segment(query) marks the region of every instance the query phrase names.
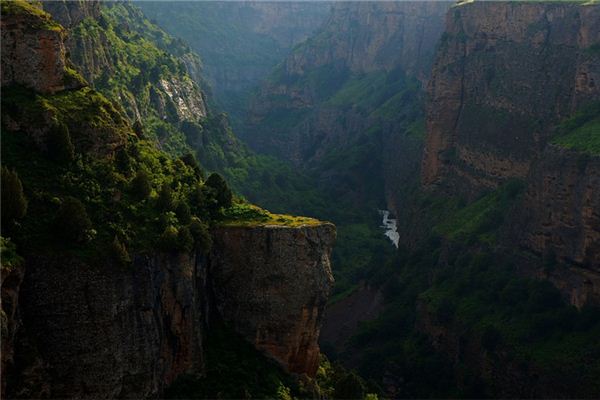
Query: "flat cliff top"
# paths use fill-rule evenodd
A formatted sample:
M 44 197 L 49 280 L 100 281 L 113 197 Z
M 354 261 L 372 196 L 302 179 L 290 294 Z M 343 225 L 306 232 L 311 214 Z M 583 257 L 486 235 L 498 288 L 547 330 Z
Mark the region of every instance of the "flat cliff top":
M 225 211 L 225 219 L 218 225 L 225 227 L 285 227 L 292 228 L 318 226 L 331 224 L 331 223 L 308 217 L 286 215 L 284 214 L 275 214 L 254 205 L 246 203 L 237 203 Z
M 54 21 L 49 14 L 36 5 L 23 0 L 13 0 L 9 1 L 1 1 L 1 14 L 4 16 L 21 16 L 30 18 L 30 23 L 32 28 L 44 30 L 50 30 L 62 32 L 64 30 L 62 26 Z

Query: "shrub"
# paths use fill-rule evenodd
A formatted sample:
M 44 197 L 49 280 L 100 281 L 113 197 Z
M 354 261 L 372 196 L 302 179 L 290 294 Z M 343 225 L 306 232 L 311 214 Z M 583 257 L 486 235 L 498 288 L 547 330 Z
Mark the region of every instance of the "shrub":
M 163 184 L 159 193 L 159 196 L 157 200 L 157 205 L 160 210 L 165 211 L 170 211 L 173 207 L 173 195 L 171 187 L 167 183 Z
M 8 170 L 6 167 L 2 167 L 1 172 L 1 205 L 2 221 L 5 222 L 11 223 L 16 220 L 23 218 L 26 214 L 27 210 L 27 201 L 24 195 L 22 184 L 16 172 Z
M 92 226 L 91 222 L 84 206 L 78 199 L 71 197 L 67 197 L 63 202 L 57 214 L 55 221 L 55 231 L 66 240 L 76 242 L 82 242 L 88 240 L 88 234 Z
M 360 399 L 364 398 L 366 390 L 365 386 L 362 380 L 356 373 L 352 371 L 346 374 L 340 379 L 335 383 L 335 387 L 334 398 L 341 399 Z
M 186 225 L 190 223 L 191 219 L 191 213 L 190 208 L 185 201 L 181 200 L 178 204 L 175 211 L 177 217 L 179 222 L 182 224 Z
M 167 252 L 173 251 L 177 250 L 178 244 L 178 230 L 173 226 L 167 226 L 159 238 L 157 244 L 160 249 Z
M 151 194 L 152 188 L 148 175 L 144 170 L 139 170 L 136 175 L 132 180 L 130 184 L 130 188 L 132 193 L 137 199 L 142 200 L 146 199 Z
M 126 265 L 130 263 L 131 259 L 125 245 L 120 242 L 117 236 L 115 236 L 110 248 L 111 252 L 111 255 L 117 264 L 122 265 Z
M 66 163 L 71 162 L 74 158 L 74 147 L 71 141 L 71 138 L 67 126 L 63 123 L 56 123 L 50 128 L 47 139 L 47 150 L 50 158 L 59 163 Z

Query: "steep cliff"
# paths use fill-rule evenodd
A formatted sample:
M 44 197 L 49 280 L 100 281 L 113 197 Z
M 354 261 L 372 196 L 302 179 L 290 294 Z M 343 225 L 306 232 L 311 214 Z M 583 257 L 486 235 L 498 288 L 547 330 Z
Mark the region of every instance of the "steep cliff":
M 210 259 L 209 273 L 216 308 L 223 319 L 234 326 L 235 330 L 261 350 L 279 362 L 290 372 L 315 376 L 319 362 L 319 352 L 318 339 L 325 307 L 333 282 L 329 259 L 335 236 L 335 229 L 330 223 L 316 226 L 284 227 L 271 226 L 259 227 L 236 227 L 218 228 L 214 233 L 215 244 Z
M 427 107 L 427 137 L 422 169 L 422 181 L 427 186 L 437 185 L 459 190 L 463 194 L 472 195 L 485 188 L 493 188 L 510 178 L 524 178 L 528 175 L 532 161 L 539 156 L 550 136 L 553 126 L 586 104 L 600 98 L 600 65 L 597 47 L 600 42 L 600 7 L 593 4 L 567 3 L 472 2 L 454 6 L 448 14 L 446 21 L 446 30 L 442 38 L 428 88 L 430 100 Z

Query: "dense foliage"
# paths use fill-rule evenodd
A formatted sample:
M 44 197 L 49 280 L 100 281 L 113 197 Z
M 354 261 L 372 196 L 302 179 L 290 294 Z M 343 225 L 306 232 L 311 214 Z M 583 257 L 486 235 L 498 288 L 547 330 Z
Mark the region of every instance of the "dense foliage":
M 502 221 L 509 215 L 523 189 L 521 182 L 511 182 L 468 205 L 458 200 L 429 198 L 421 201 L 422 212 L 438 216 L 430 236 L 413 249 L 401 248 L 395 260 L 370 271 L 369 282 L 382 290 L 385 298 L 385 309 L 376 320 L 363 324 L 357 334 L 350 340 L 343 354 L 329 353 L 343 360 L 359 358 L 358 369 L 363 377 L 380 381 L 383 377 L 393 382 L 398 397 L 495 397 L 502 388 L 497 376 L 510 368 L 519 369 L 515 379 L 530 383 L 542 375 L 550 382 L 560 382 L 579 396 L 588 396 L 599 389 L 596 377 L 600 371 L 600 364 L 595 356 L 600 350 L 596 338 L 600 331 L 600 308 L 586 307 L 579 310 L 567 303 L 550 282 L 526 278 L 519 274 L 517 266 L 524 262 L 541 263 L 539 259 L 514 249 L 500 248 L 496 239 L 501 233 Z M 546 260 L 546 269 L 567 268 L 555 260 Z M 497 371 L 493 372 L 476 367 L 488 363 L 496 365 Z
M 219 217 L 228 204 L 218 201 L 214 203 L 201 202 L 197 192 L 208 191 L 217 199 L 228 198 L 232 193 L 222 179 L 218 187 L 205 186 L 199 175 L 199 167 L 170 156 L 160 151 L 150 142 L 138 139 L 127 127 L 115 114 L 103 120 L 102 111 L 109 103 L 98 93 L 84 89 L 43 97 L 21 88 L 3 91 L 3 113 L 20 122 L 43 124 L 43 120 L 28 120 L 37 116 L 39 107 L 52 107 L 56 120 L 64 121 L 63 133 L 70 125 L 79 127 L 73 159 L 56 162 L 55 154 L 48 152 L 30 136 L 12 132 L 3 127 L 2 138 L 2 151 L 3 169 L 3 214 L 12 218 L 3 218 L 3 231 L 12 219 L 23 218 L 11 238 L 25 254 L 34 249 L 41 251 L 59 248 L 65 251 L 73 251 L 82 256 L 91 256 L 106 249 L 122 262 L 130 259 L 126 251 L 137 253 L 158 244 L 166 251 L 176 250 L 190 251 L 193 246 L 206 252 L 210 243 L 206 226 Z M 95 135 L 106 135 L 123 143 L 115 157 L 106 157 L 93 151 L 104 138 Z M 74 118 L 83 104 L 79 100 L 89 103 L 86 108 L 95 124 L 93 128 L 87 128 Z M 45 132 L 50 138 L 56 124 L 52 122 Z M 28 211 L 24 218 L 25 201 L 22 193 L 29 201 Z M 170 234 L 177 235 L 173 241 Z

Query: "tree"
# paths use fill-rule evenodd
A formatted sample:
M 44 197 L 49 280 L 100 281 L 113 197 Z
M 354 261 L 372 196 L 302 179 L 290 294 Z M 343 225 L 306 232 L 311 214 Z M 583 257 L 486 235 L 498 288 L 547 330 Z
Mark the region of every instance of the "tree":
M 2 221 L 9 224 L 24 217 L 27 211 L 27 201 L 24 194 L 22 184 L 16 172 L 8 170 L 6 167 L 2 167 L 1 172 L 1 205 Z
M 47 150 L 50 157 L 55 161 L 61 163 L 68 163 L 74 160 L 74 147 L 71 141 L 71 138 L 67 126 L 63 123 L 56 123 L 49 129 L 47 140 Z
M 185 155 L 181 156 L 180 160 L 182 160 L 184 164 L 190 167 L 194 170 L 195 176 L 198 178 L 204 178 L 204 175 L 200 167 L 198 162 L 195 157 L 192 153 L 186 153 Z
M 191 219 L 191 213 L 190 208 L 187 203 L 183 200 L 180 200 L 175 211 L 177 217 L 179 222 L 182 224 L 186 225 L 190 223 Z
M 130 184 L 130 188 L 132 193 L 137 199 L 142 200 L 146 199 L 151 194 L 152 188 L 148 175 L 144 170 L 139 170 L 136 175 L 132 180 Z
M 227 208 L 231 207 L 232 203 L 233 196 L 231 191 L 226 182 L 220 175 L 216 173 L 212 173 L 205 182 L 205 186 L 214 189 L 215 198 L 219 207 Z
M 340 379 L 335 383 L 335 389 L 334 398 L 341 399 L 363 399 L 365 395 L 366 389 L 364 384 L 361 378 L 352 371 L 346 374 Z
M 173 194 L 170 185 L 164 183 L 161 188 L 157 201 L 157 205 L 161 211 L 167 211 L 172 210 L 173 206 Z
M 60 208 L 57 213 L 55 220 L 55 231 L 66 240 L 76 242 L 82 242 L 87 240 L 87 233 L 92 228 L 92 224 L 84 206 L 78 199 L 71 197 L 66 197 L 64 200 Z

